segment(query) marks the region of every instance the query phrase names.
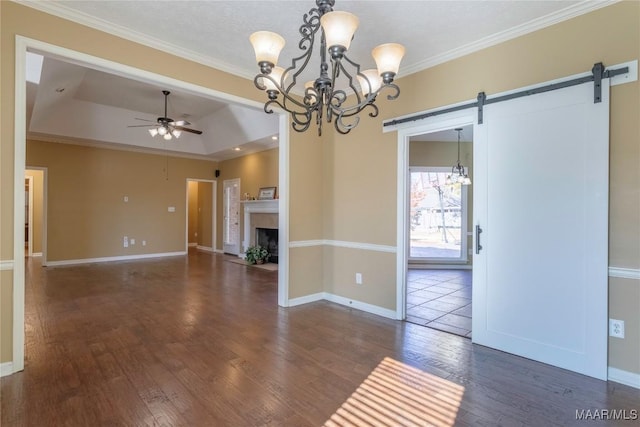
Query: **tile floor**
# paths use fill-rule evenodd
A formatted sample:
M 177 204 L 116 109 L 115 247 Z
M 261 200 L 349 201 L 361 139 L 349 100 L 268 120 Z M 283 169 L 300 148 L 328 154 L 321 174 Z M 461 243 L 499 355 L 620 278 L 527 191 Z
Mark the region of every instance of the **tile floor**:
M 425 270 L 409 269 L 407 276 L 407 321 L 462 336 L 471 337 L 472 281 L 472 275 L 471 270 Z

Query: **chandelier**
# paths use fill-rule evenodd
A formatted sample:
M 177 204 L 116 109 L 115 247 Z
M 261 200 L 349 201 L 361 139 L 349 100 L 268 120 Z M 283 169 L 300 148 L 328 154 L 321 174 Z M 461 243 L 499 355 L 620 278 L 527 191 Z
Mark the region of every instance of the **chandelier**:
M 462 128 L 453 129 L 458 133 L 457 138 L 458 149 L 457 162 L 452 168 L 451 173 L 446 179 L 445 184 L 450 185 L 458 184 L 465 185 L 470 185 L 471 181 L 468 175 L 465 167 L 461 165 L 460 160 L 460 135 Z
M 405 51 L 402 45 L 395 43 L 382 44 L 371 51 L 378 68 L 360 71 L 360 66 L 346 55 L 359 21 L 355 15 L 342 11 L 332 11 L 336 0 L 316 0 L 316 6 L 303 16 L 303 22 L 299 30 L 301 37 L 298 46 L 303 54 L 292 59 L 291 66 L 285 69 L 276 66 L 280 52 L 286 41 L 278 34 L 267 31 L 254 32 L 250 37 L 255 53 L 260 72 L 253 80 L 258 89 L 266 91 L 268 99 L 264 106 L 265 113 L 272 113 L 274 105 L 290 113 L 294 131 L 303 132 L 307 130 L 314 119 L 321 136 L 323 118 L 329 123 L 333 121 L 335 129 L 343 135 L 349 132 L 359 124 L 358 114 L 367 108 L 370 117 L 378 116 L 378 108 L 375 103 L 378 92 L 387 88 L 392 92 L 386 96 L 391 101 L 399 96 L 400 90 L 393 82 Z M 298 79 L 311 60 L 317 33 L 319 33 L 319 52 L 320 58 L 319 75 L 315 80 L 307 81 L 301 89 Z

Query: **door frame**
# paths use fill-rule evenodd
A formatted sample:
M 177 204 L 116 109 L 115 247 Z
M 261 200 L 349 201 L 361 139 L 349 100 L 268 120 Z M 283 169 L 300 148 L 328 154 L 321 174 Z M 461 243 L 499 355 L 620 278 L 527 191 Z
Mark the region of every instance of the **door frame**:
M 430 117 L 422 120 L 417 123 L 412 123 L 385 131 L 392 131 L 397 130 L 397 213 L 396 245 L 397 249 L 396 256 L 396 319 L 403 321 L 406 317 L 406 285 L 409 254 L 409 193 L 410 189 L 409 156 L 410 138 L 413 136 L 466 126 L 472 124 L 474 128 L 474 135 L 477 121 L 477 107 Z
M 213 180 L 194 178 L 186 178 L 186 207 L 185 211 L 187 211 L 185 229 L 185 251 L 188 252 L 189 244 L 189 182 L 206 182 L 212 184 L 212 241 L 211 252 L 217 252 L 216 242 L 217 234 L 216 226 L 217 224 L 217 181 Z M 203 248 L 197 245 L 197 248 L 205 251 L 209 248 Z
M 13 348 L 11 371 L 18 372 L 24 370 L 25 354 L 25 273 L 24 246 L 24 172 L 26 164 L 26 51 L 36 51 L 47 56 L 65 59 L 94 69 L 151 83 L 176 88 L 198 94 L 202 96 L 243 105 L 260 110 L 264 109 L 264 103 L 255 101 L 131 66 L 23 36 L 17 35 L 15 39 L 14 116 L 14 153 L 13 242 L 13 318 L 12 338 Z M 278 305 L 285 307 L 289 305 L 289 151 L 290 128 L 288 113 L 278 108 L 272 108 L 278 120 L 279 142 L 279 239 L 283 244 L 279 246 Z

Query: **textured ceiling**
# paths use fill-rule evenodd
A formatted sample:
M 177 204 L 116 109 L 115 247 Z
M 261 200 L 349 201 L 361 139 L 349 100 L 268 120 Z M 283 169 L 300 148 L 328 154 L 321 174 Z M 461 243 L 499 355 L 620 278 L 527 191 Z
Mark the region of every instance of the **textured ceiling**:
M 280 57 L 280 65 L 287 66 L 293 57 L 301 54 L 297 47 L 302 16 L 316 5 L 313 0 L 267 1 L 137 1 L 133 0 L 121 1 L 25 1 L 20 3 L 123 37 L 251 79 L 258 71 L 248 36 L 256 30 L 272 30 L 282 35 L 288 41 Z M 609 1 L 518 0 L 428 1 L 359 1 L 337 0 L 334 9 L 352 12 L 360 18 L 360 24 L 348 53 L 349 57 L 362 65 L 362 69 L 375 67 L 369 52 L 375 46 L 388 41 L 405 44 L 407 52 L 400 69 L 399 77 L 607 5 Z M 163 109 L 162 88 L 87 69 L 72 72 L 77 78 L 71 86 L 74 101 L 102 106 L 95 111 L 111 111 L 127 123 L 118 123 L 118 129 L 131 123 L 130 119 L 144 114 L 154 119 Z M 170 97 L 170 112 L 180 119 L 184 113 L 200 128 L 215 129 L 216 133 L 234 118 L 246 114 L 214 100 L 173 91 Z M 219 146 L 217 141 L 193 142 L 193 153 L 214 158 L 225 158 L 230 146 Z M 34 99 L 34 114 L 43 115 L 52 105 L 53 94 L 39 95 Z M 247 135 L 230 138 L 236 130 L 231 126 L 223 134 L 235 144 L 255 144 Z M 46 81 L 39 86 L 56 87 L 57 82 Z M 300 82 L 316 77 L 310 74 L 301 76 Z M 121 144 L 137 144 L 127 137 Z M 263 141 L 271 140 L 265 129 Z M 238 132 L 247 133 L 238 122 Z M 311 63 L 310 70 L 316 70 L 317 66 Z

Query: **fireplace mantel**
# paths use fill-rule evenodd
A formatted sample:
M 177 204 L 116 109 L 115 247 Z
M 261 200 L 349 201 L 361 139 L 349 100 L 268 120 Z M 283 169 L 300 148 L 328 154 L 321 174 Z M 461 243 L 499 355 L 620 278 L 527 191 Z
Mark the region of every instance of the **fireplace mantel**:
M 250 246 L 251 220 L 251 213 L 259 213 L 278 214 L 279 210 L 279 199 L 273 199 L 271 200 L 252 200 L 242 201 L 244 210 L 244 238 L 243 242 L 244 252 Z
M 253 200 L 241 201 L 244 205 L 244 213 L 278 213 L 279 207 L 279 199 L 271 199 L 269 200 Z

